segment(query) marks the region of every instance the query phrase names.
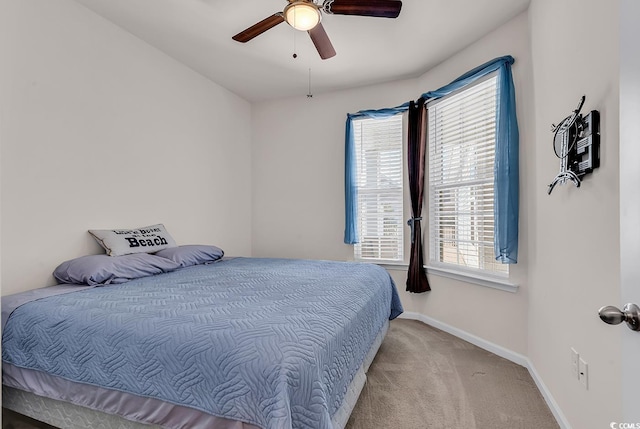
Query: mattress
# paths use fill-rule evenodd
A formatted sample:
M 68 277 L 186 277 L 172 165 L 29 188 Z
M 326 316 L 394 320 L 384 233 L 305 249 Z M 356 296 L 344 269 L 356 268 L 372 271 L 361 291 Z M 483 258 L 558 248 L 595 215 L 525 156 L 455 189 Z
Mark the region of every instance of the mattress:
M 8 318 L 3 337 L 3 384 L 53 399 L 74 402 L 143 423 L 158 423 L 164 427 L 215 427 L 212 422 L 186 425 L 184 418 L 172 421 L 176 415 L 203 418 L 212 418 L 264 428 L 334 428 L 343 426 L 364 381 L 363 371 L 390 319 L 396 317 L 402 310 L 395 286 L 385 270 L 374 265 L 325 261 L 238 258 L 207 266 L 196 266 L 123 284 L 55 295 L 20 305 Z M 112 404 L 134 404 L 125 395 L 141 399 L 143 405 L 125 412 Z M 65 388 L 51 380 L 92 387 L 94 391 Z M 81 400 L 60 396 L 61 391 L 79 391 Z M 167 404 L 171 411 L 158 418 L 159 404 Z

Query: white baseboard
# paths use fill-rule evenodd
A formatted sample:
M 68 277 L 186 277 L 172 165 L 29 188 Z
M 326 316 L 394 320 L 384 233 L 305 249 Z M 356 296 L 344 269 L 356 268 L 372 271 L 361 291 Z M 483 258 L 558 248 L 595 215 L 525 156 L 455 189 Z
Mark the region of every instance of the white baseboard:
M 532 363 L 528 358 L 526 367 L 550 409 L 561 429 L 571 429 L 571 426 L 560 408 L 534 367 Z
M 455 327 L 419 313 L 413 312 L 404 312 L 398 317 L 403 319 L 417 320 L 455 336 L 499 356 L 526 368 L 529 372 L 559 425 L 563 429 L 571 429 L 571 427 L 552 395 L 537 372 L 529 358 L 521 354 L 512 351 Z
M 422 314 L 414 312 L 404 312 L 398 317 L 408 319 L 417 320 L 453 335 L 479 347 L 524 367 L 528 367 L 528 357 L 514 352 L 496 344 L 492 343 L 472 334 Z

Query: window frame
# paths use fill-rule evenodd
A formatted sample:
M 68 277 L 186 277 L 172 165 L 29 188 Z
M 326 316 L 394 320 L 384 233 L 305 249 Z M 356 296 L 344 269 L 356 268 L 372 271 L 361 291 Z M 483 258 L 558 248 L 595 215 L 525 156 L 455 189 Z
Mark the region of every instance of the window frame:
M 432 255 L 433 249 L 432 227 L 433 197 L 431 192 L 430 157 L 431 142 L 429 130 L 427 123 L 427 158 L 425 176 L 426 187 L 425 200 L 428 227 L 424 229 L 425 248 L 426 257 L 425 267 L 430 273 L 445 277 L 508 291 L 515 292 L 518 286 L 509 280 L 512 272 L 508 264 L 506 264 L 506 272 L 501 272 L 488 269 L 476 268 L 440 261 L 437 255 Z M 485 82 L 490 79 L 496 79 L 496 103 L 499 103 L 498 96 L 500 89 L 499 73 L 495 71 L 443 97 L 427 102 L 427 109 L 446 100 Z M 495 153 L 494 155 L 494 166 L 495 164 Z
M 408 259 L 410 252 L 410 242 L 406 225 L 404 220 L 408 218 L 408 214 L 407 210 L 410 210 L 410 205 L 409 194 L 406 188 L 408 181 L 408 174 L 406 166 L 407 130 L 407 116 L 406 112 L 400 112 L 386 117 L 378 118 L 354 118 L 352 124 L 355 133 L 355 128 L 358 121 L 377 120 L 381 120 L 399 117 L 401 118 L 401 150 L 400 165 L 402 177 L 401 189 L 402 195 L 402 219 L 400 225 L 402 232 L 399 236 L 402 241 L 401 251 L 403 256 L 397 260 L 390 259 L 362 258 L 358 257 L 358 253 L 357 249 L 361 243 L 353 244 L 352 255 L 353 261 L 371 263 L 379 265 L 389 269 L 402 269 L 408 267 Z M 358 234 L 361 241 L 363 239 L 362 231 L 359 227 Z M 360 190 L 358 186 L 358 198 L 355 203 L 359 206 L 360 202 L 359 198 Z M 360 210 L 358 210 L 358 225 L 360 222 Z M 357 175 L 361 172 L 356 168 Z M 357 158 L 357 146 L 355 150 Z M 355 146 L 359 143 L 354 142 Z

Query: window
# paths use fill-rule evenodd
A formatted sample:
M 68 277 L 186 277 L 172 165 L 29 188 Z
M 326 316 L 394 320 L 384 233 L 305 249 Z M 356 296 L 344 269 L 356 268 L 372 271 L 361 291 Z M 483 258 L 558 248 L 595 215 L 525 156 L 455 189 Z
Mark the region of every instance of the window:
M 398 114 L 391 117 L 355 119 L 353 125 L 356 163 L 357 201 L 357 225 L 359 233 L 359 242 L 354 247 L 354 256 L 356 260 L 364 260 L 374 262 L 402 262 L 404 258 L 403 251 L 404 244 L 403 203 L 403 115 Z
M 430 260 L 433 265 L 452 268 L 460 268 L 504 275 L 508 273 L 508 265 L 497 262 L 494 255 L 494 171 L 496 131 L 497 77 L 494 73 L 487 79 L 434 102 L 428 106 L 429 126 L 428 134 L 429 154 L 429 210 Z

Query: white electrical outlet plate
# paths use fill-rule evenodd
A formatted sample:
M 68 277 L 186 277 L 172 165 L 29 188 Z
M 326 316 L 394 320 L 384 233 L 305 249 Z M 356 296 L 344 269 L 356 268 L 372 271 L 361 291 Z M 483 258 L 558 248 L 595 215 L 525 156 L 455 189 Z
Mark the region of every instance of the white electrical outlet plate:
M 571 367 L 573 376 L 577 379 L 580 379 L 579 366 L 579 355 L 577 351 L 573 348 L 571 348 Z
M 579 371 L 580 381 L 586 390 L 588 390 L 588 365 L 581 357 L 579 360 Z

